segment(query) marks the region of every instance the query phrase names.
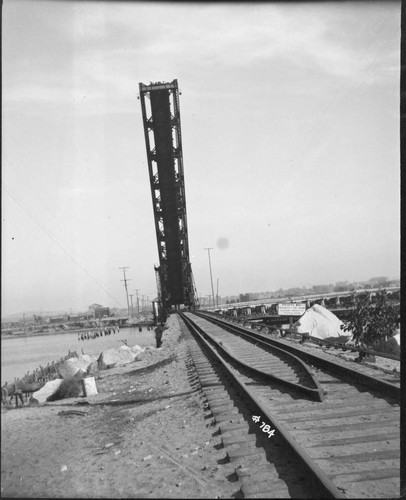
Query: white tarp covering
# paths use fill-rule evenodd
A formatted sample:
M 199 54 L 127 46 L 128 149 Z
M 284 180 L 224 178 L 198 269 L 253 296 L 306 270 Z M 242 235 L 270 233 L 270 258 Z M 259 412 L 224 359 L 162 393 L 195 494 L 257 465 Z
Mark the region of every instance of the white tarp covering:
M 343 323 L 340 319 L 327 309 L 320 305 L 315 304 L 305 312 L 301 318 L 294 324 L 295 329 L 297 333 L 307 333 L 312 336 L 323 340 L 328 338 L 346 335 L 351 335 L 347 332 L 344 332 L 340 327 Z

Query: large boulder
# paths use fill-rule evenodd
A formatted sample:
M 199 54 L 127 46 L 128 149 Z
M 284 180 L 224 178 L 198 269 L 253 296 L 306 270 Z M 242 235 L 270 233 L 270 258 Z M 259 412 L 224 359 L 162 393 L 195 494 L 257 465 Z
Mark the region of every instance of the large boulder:
M 33 393 L 30 401 L 33 402 L 42 403 L 46 402 L 49 397 L 55 394 L 58 390 L 63 380 L 61 379 L 55 379 L 48 382 L 39 390 Z
M 87 373 L 87 365 L 86 367 L 80 362 L 78 358 L 69 358 L 58 365 L 58 373 L 61 379 L 69 379 L 74 377 L 76 378 L 80 378 L 84 377 Z
M 135 345 L 131 347 L 131 352 L 137 357 L 146 350 L 143 348 L 138 345 Z
M 122 346 L 118 348 L 111 348 L 106 350 L 101 353 L 98 359 L 98 369 L 104 369 L 111 368 L 117 365 L 122 364 L 132 363 L 137 356 L 132 352 L 130 347 L 126 346 Z
M 97 358 L 89 355 L 82 354 L 78 357 L 81 369 L 86 369 L 87 373 L 90 374 L 94 374 L 98 369 L 98 362 Z
M 92 363 L 98 360 L 97 359 L 97 358 L 93 356 L 84 354 L 80 354 L 77 359 L 86 366 L 86 369 L 88 369 L 88 366 Z
M 58 369 L 59 376 L 64 379 L 73 378 L 82 378 L 90 373 L 94 373 L 97 369 L 97 359 L 91 356 L 82 354 L 77 357 L 70 358 L 59 364 Z
M 315 304 L 304 313 L 298 321 L 294 325 L 296 333 L 307 333 L 311 336 L 321 339 L 326 339 L 334 337 L 336 338 L 345 335 L 345 332 L 340 328 L 343 322 L 329 310 L 320 305 Z

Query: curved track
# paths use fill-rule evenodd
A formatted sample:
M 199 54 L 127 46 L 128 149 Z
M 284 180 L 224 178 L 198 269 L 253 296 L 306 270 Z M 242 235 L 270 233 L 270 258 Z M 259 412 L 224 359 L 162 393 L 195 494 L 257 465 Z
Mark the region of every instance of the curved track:
M 388 381 L 387 375 L 378 373 L 380 372 L 360 366 L 356 369 L 351 368 L 348 364 L 337 363 L 328 355 L 324 355 L 320 352 L 316 355 L 302 349 L 297 345 L 292 344 L 289 340 L 281 339 L 276 339 L 269 336 L 236 324 L 231 320 L 225 320 L 209 313 L 202 313 L 200 312 L 195 314 L 202 317 L 236 335 L 243 336 L 247 341 L 264 343 L 269 346 L 277 347 L 292 353 L 310 365 L 326 369 L 339 377 L 351 382 L 356 382 L 370 388 L 372 388 L 391 396 L 399 401 L 400 399 L 400 383 L 393 380 Z
M 239 337 L 230 337 L 229 333 L 216 327 L 211 327 L 206 324 L 205 329 L 201 328 L 201 333 L 209 338 L 227 357 L 235 362 L 239 366 L 248 370 L 252 373 L 279 384 L 283 385 L 317 401 L 322 401 L 324 397 L 324 392 L 312 373 L 308 365 L 296 356 L 277 347 L 268 348 L 263 342 L 257 341 L 255 345 L 247 343 L 245 340 Z M 195 317 L 195 326 L 199 325 L 198 321 Z
M 399 495 L 399 405 L 395 390 L 389 391 L 381 384 L 362 378 L 353 378 L 348 382 L 351 372 L 343 373 L 342 378 L 334 362 L 330 368 L 325 360 L 309 372 L 305 363 L 297 363 L 296 359 L 286 357 L 286 353 L 275 350 L 259 337 L 249 341 L 241 339 L 243 328 L 237 334 L 228 332 L 199 315 L 187 313 L 180 315 L 204 348 L 211 349 L 211 354 L 233 380 L 234 385 L 260 417 L 275 429 L 276 442 L 282 443 L 282 449 L 289 450 L 289 456 L 301 465 L 296 470 L 307 470 L 297 481 L 303 481 L 303 490 L 297 491 L 295 481 L 276 488 L 285 492 L 284 496 L 311 497 L 326 496 L 336 498 L 376 498 L 395 497 Z M 274 479 L 281 481 L 281 475 L 263 473 L 261 480 L 242 490 L 244 496 L 264 497 L 276 491 L 272 483 Z M 199 366 L 202 385 L 206 384 L 208 391 L 221 390 L 221 379 L 208 373 L 212 369 L 203 360 Z M 272 445 L 272 439 L 265 439 L 265 449 Z M 258 470 L 268 471 L 269 463 Z M 254 484 L 263 484 L 255 489 Z M 315 393 L 323 397 L 316 398 Z M 272 460 L 278 460 L 274 454 Z

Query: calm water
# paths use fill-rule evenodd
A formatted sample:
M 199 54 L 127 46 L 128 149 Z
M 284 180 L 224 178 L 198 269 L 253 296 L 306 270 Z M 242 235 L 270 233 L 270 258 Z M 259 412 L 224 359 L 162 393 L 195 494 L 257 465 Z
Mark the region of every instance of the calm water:
M 153 330 L 148 331 L 145 326 L 141 332 L 136 328 L 122 328 L 118 333 L 82 341 L 78 339 L 78 333 L 65 333 L 23 338 L 1 339 L 1 384 L 13 382 L 15 377 L 22 378 L 27 372 L 31 372 L 40 366 L 44 366 L 58 360 L 63 356 L 67 355 L 69 351 L 76 351 L 78 355 L 82 353 L 97 356 L 105 349 L 122 346 L 125 339 L 130 347 L 136 344 L 142 346 L 151 345 L 155 346 L 155 335 Z

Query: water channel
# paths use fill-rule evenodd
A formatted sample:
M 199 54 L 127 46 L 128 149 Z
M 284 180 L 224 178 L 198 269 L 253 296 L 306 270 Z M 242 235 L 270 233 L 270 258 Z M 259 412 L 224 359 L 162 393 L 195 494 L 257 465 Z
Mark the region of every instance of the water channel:
M 78 332 L 68 332 L 20 338 L 1 338 L 1 386 L 6 382 L 12 383 L 14 379 L 23 377 L 27 371 L 31 372 L 39 367 L 58 360 L 63 356 L 67 355 L 69 351 L 75 351 L 79 354 L 83 353 L 98 357 L 103 350 L 122 346 L 125 340 L 130 347 L 136 344 L 142 346 L 150 345 L 155 346 L 155 335 L 153 330 L 147 330 L 145 326 L 140 333 L 138 328 L 121 328 L 118 333 L 87 340 L 78 340 Z

